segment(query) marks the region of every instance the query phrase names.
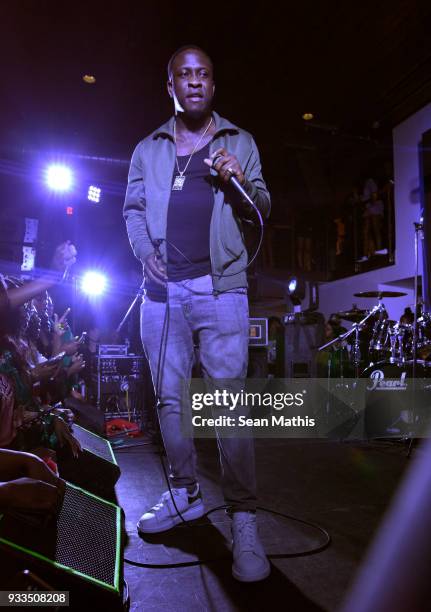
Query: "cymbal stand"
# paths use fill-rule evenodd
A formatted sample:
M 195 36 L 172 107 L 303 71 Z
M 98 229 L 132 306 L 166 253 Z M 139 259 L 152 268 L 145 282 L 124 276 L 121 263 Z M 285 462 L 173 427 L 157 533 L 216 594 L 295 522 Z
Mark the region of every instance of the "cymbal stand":
M 384 305 L 379 300 L 379 304 L 374 307 L 362 320 L 357 323 L 353 324 L 351 329 L 334 339 L 318 348 L 317 351 L 322 351 L 336 343 L 342 342 L 347 338 L 354 333 L 355 335 L 355 339 L 352 347 L 353 363 L 355 370 L 355 377 L 358 378 L 361 358 L 359 336 L 360 331 L 367 321 L 370 318 L 378 312 L 383 312 L 385 309 Z

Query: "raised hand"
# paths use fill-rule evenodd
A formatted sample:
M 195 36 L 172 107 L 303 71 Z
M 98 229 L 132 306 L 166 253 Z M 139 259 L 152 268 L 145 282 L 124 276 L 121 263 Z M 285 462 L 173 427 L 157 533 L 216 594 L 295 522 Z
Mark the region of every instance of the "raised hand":
M 54 256 L 52 262 L 52 267 L 58 271 L 63 272 L 70 267 L 76 262 L 77 256 L 77 251 L 74 245 L 70 241 L 66 241 L 58 246 L 55 251 Z

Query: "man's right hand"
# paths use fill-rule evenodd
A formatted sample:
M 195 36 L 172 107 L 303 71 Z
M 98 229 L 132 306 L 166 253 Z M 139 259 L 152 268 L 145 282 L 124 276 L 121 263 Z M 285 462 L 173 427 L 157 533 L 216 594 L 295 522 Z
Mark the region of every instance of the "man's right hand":
M 166 288 L 167 280 L 167 272 L 166 267 L 160 258 L 157 257 L 155 253 L 151 253 L 145 260 L 144 267 L 144 273 L 147 278 L 152 281 Z
M 62 487 L 56 486 L 43 481 L 27 477 L 23 477 L 9 482 L 0 483 L 0 502 L 3 510 L 16 511 L 46 512 L 48 514 L 53 514 L 57 512 L 60 506 L 61 498 L 63 491 Z

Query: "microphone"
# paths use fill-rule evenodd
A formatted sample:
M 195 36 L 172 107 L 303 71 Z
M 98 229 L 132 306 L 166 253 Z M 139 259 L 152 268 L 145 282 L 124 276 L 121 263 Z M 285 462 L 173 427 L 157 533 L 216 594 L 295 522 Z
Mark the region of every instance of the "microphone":
M 253 202 L 244 189 L 234 174 L 230 173 L 229 182 L 241 197 L 247 201 L 253 208 L 256 208 Z M 217 155 L 213 160 L 212 164 L 212 168 L 215 169 L 214 167 L 218 160 L 223 155 Z

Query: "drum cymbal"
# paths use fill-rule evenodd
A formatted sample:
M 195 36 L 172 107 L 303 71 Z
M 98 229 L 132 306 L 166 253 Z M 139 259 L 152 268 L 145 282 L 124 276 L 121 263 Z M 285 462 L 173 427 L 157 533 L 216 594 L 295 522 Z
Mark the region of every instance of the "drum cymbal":
M 346 320 L 352 322 L 359 322 L 365 317 L 368 312 L 367 310 L 359 309 L 354 308 L 348 311 L 341 311 L 336 313 L 338 317 L 339 317 L 344 320 Z
M 372 298 L 376 298 L 380 299 L 385 298 L 392 298 L 405 296 L 408 294 L 404 292 L 394 291 L 365 291 L 363 292 L 359 292 L 354 294 L 355 297 Z

